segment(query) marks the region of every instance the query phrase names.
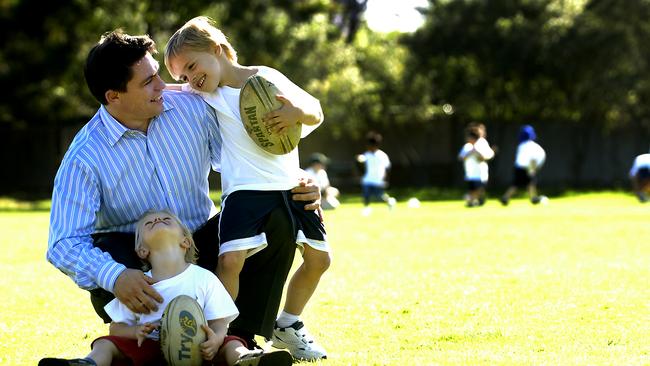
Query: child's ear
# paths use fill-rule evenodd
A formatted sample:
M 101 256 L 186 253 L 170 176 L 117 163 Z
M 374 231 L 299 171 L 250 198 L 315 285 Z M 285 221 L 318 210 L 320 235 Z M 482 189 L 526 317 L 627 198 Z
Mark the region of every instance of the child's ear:
M 180 244 L 182 248 L 189 249 L 191 245 L 190 242 L 189 238 L 185 237 L 181 243 Z
M 213 44 L 212 47 L 213 51 L 216 56 L 220 56 L 221 55 L 223 51 L 221 45 L 215 44 Z
M 141 246 L 136 251 L 139 258 L 145 260 L 147 259 L 149 254 L 149 250 Z

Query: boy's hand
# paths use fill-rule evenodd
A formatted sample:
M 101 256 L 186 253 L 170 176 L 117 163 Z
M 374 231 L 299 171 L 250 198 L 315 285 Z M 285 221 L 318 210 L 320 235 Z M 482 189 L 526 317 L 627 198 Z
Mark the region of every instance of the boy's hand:
M 219 337 L 211 328 L 204 324 L 202 324 L 202 329 L 206 332 L 207 340 L 200 345 L 202 355 L 203 359 L 209 361 L 215 358 L 217 354 L 219 349 L 223 343 L 225 337 Z
M 153 331 L 159 327 L 159 326 L 160 325 L 148 322 L 136 327 L 136 335 L 138 347 L 140 347 L 149 334 Z
M 296 107 L 292 102 L 282 95 L 277 95 L 276 99 L 284 104 L 282 107 L 265 115 L 262 120 L 273 133 L 280 134 L 285 134 L 288 128 L 298 123 L 303 115 L 302 110 Z

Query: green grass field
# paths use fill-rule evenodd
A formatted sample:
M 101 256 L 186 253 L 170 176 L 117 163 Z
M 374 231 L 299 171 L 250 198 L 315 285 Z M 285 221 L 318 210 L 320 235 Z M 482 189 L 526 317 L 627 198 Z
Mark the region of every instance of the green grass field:
M 632 196 L 619 193 L 601 193 L 553 199 L 547 206 L 532 206 L 523 200 L 516 200 L 506 209 L 493 200 L 480 209 L 465 209 L 461 201 L 424 202 L 419 209 L 409 209 L 401 202 L 392 213 L 377 203 L 371 216 L 362 218 L 360 204 L 351 203 L 325 214 L 329 240 L 334 249 L 333 262 L 303 318 L 316 337 L 329 350 L 329 359 L 314 364 L 318 365 L 650 365 L 650 205 L 639 205 Z M 0 319 L 0 365 L 34 365 L 43 356 L 75 357 L 87 353 L 91 341 L 108 330 L 93 313 L 87 294 L 45 260 L 48 225 L 48 211 L 0 211 L 0 289 L 3 294 Z

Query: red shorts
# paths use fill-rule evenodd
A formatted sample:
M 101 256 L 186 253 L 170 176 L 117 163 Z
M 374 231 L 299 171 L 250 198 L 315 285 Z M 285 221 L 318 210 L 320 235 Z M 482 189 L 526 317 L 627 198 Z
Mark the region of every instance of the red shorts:
M 98 340 L 105 339 L 113 343 L 124 356 L 126 358 L 118 361 L 114 360 L 111 365 L 114 366 L 157 366 L 166 364 L 161 350 L 159 341 L 155 341 L 150 339 L 145 339 L 141 346 L 138 346 L 136 339 L 109 335 L 97 338 L 93 342 L 90 348 Z M 236 336 L 226 336 L 221 347 L 225 346 L 229 342 L 234 341 L 238 341 L 242 343 L 246 346 L 246 341 Z

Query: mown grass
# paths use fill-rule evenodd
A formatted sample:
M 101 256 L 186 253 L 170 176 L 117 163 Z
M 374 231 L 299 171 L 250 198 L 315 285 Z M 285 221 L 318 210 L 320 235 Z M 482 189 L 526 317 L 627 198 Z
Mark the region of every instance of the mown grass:
M 359 203 L 346 203 L 338 210 L 325 212 L 329 240 L 334 248 L 333 263 L 303 317 L 314 336 L 329 350 L 329 358 L 315 365 L 650 365 L 650 239 L 650 206 L 638 204 L 633 197 L 619 193 L 596 193 L 553 199 L 547 206 L 533 206 L 519 199 L 506 208 L 493 201 L 478 209 L 465 209 L 460 201 L 423 202 L 421 208 L 411 209 L 401 202 L 392 212 L 376 203 L 371 216 L 363 218 Z M 107 331 L 92 310 L 87 294 L 45 261 L 48 212 L 0 212 L 0 271 L 0 289 L 4 297 L 0 321 L 0 365 L 35 365 L 42 356 L 72 357 L 86 354 L 91 340 Z

